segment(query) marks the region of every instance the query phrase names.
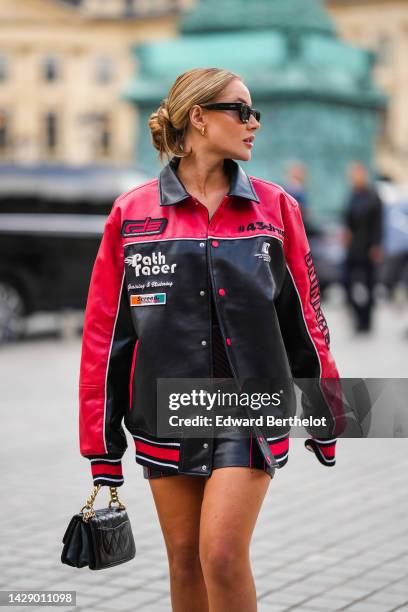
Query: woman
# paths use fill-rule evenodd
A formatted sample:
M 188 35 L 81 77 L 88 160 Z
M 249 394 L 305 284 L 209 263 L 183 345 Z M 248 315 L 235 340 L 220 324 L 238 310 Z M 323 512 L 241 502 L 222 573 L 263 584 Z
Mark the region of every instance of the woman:
M 80 376 L 80 439 L 82 455 L 90 459 L 95 484 L 122 485 L 121 458 L 127 446 L 121 418 L 134 438 L 137 462 L 142 465 L 153 494 L 169 560 L 172 605 L 175 612 L 220 612 L 230 608 L 250 612 L 256 611 L 256 595 L 249 555 L 251 537 L 275 467 L 282 467 L 288 458 L 288 427 L 278 430 L 278 434 L 266 439 L 262 430 L 253 425 L 249 436 L 236 436 L 227 429 L 216 437 L 166 438 L 158 432 L 160 416 L 166 412 L 158 403 L 157 379 L 221 377 L 234 379 L 241 386 L 249 379 L 303 376 L 317 381 L 318 402 L 329 409 L 330 423 L 321 438 L 314 436 L 306 443 L 323 465 L 335 465 L 335 433 L 339 420 L 330 390 L 321 384 L 326 376 L 338 380 L 338 372 L 329 351 L 329 336 L 319 302 L 314 269 L 297 203 L 280 186 L 248 176 L 234 160 L 250 161 L 256 133 L 260 126 L 260 113 L 253 109 L 249 90 L 238 75 L 218 68 L 199 69 L 180 74 L 149 123 L 154 147 L 171 159 L 157 178 L 120 196 L 112 208 L 93 270 L 85 317 Z M 304 410 L 312 407 L 304 395 Z

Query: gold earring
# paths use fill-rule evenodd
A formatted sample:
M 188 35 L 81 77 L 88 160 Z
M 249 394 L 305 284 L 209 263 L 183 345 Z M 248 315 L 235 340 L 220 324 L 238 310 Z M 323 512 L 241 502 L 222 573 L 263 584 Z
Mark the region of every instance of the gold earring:
M 204 125 L 201 129 L 201 135 L 204 136 L 205 134 L 205 127 Z

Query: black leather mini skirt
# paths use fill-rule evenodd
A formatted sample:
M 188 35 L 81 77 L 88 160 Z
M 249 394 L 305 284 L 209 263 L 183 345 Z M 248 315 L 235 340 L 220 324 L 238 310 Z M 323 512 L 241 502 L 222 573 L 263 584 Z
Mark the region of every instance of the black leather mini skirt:
M 213 442 L 212 470 L 224 467 L 228 467 L 237 466 L 263 470 L 268 473 L 266 462 L 253 435 L 244 436 L 243 434 L 232 429 L 224 428 L 222 431 L 218 432 Z M 212 339 L 213 360 L 214 368 L 214 378 L 233 378 L 220 329 L 217 323 L 215 312 L 213 312 Z M 152 467 L 143 466 L 143 474 L 146 479 L 170 476 L 178 476 L 179 474 L 172 472 L 167 472 L 163 470 Z M 210 473 L 207 477 L 211 477 Z

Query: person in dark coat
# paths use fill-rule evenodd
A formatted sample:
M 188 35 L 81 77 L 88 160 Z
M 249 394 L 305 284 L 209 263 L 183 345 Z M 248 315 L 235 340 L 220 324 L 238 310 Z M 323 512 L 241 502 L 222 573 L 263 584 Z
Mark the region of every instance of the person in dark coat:
M 351 191 L 344 215 L 344 243 L 346 248 L 345 271 L 345 287 L 348 301 L 355 315 L 355 331 L 360 332 L 369 332 L 372 328 L 372 314 L 374 306 L 374 290 L 378 265 L 383 259 L 382 239 L 383 229 L 383 204 L 376 190 L 370 183 L 369 174 L 365 165 L 360 162 L 353 162 L 349 168 L 349 178 L 351 186 Z
M 286 167 L 286 176 L 285 189 L 299 204 L 306 233 L 308 238 L 311 239 L 322 235 L 322 231 L 317 224 L 313 221 L 313 217 L 309 201 L 308 190 L 308 173 L 306 165 L 302 161 L 296 160 L 291 160 Z

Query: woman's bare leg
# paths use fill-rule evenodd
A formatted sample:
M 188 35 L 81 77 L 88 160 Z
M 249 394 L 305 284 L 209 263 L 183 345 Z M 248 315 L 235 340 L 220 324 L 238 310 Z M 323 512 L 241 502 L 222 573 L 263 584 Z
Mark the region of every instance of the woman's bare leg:
M 260 509 L 271 479 L 263 470 L 240 467 L 215 468 L 206 483 L 201 511 L 200 538 L 200 559 L 207 590 L 210 612 L 224 612 L 228 610 L 238 610 L 242 612 L 256 612 L 257 607 L 255 586 L 250 563 L 249 548 L 252 535 Z
M 208 600 L 199 557 L 199 532 L 201 507 L 206 477 L 198 477 L 183 475 L 149 479 L 149 481 L 166 546 L 170 573 L 170 589 L 173 612 L 208 612 Z

